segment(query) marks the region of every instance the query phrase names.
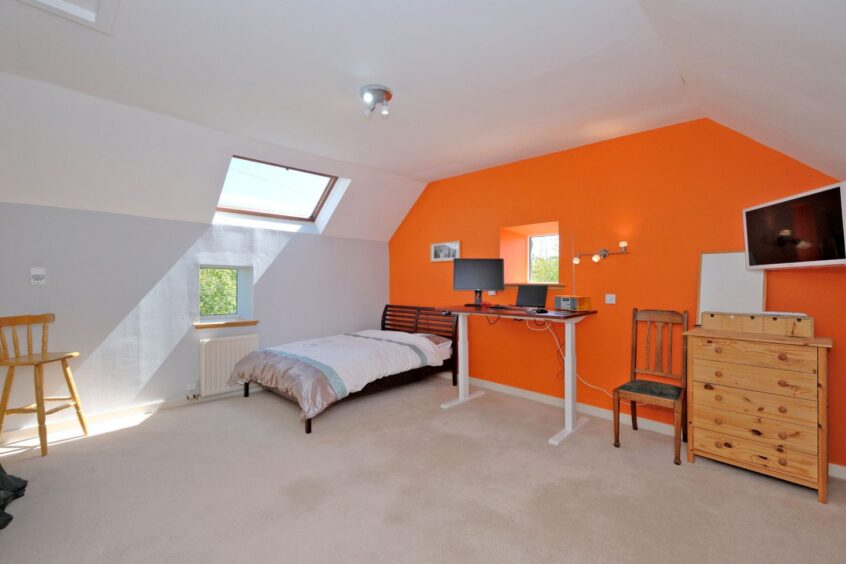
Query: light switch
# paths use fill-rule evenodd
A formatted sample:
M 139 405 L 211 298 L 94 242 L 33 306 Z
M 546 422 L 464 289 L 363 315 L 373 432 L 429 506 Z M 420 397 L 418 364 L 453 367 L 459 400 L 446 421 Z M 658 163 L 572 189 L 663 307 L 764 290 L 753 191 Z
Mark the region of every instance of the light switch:
M 616 304 L 616 294 L 605 294 L 605 303 L 608 304 Z
M 31 267 L 31 285 L 45 285 L 47 280 L 46 277 L 46 267 Z
M 494 296 L 496 295 L 496 291 L 494 290 L 489 290 L 488 293 L 489 296 Z

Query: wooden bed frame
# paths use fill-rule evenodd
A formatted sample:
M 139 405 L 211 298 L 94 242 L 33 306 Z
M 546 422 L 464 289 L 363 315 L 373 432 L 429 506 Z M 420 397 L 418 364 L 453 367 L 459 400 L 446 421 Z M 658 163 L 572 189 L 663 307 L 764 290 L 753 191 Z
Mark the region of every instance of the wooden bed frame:
M 457 385 L 457 316 L 453 314 L 445 314 L 430 307 L 395 305 L 388 304 L 384 308 L 381 321 L 381 329 L 413 333 L 428 333 L 452 339 L 452 355 L 440 366 L 426 366 L 382 378 L 368 384 L 360 391 L 350 394 L 336 403 L 340 403 L 356 397 L 364 396 L 413 382 L 427 376 L 447 370 L 451 370 L 453 386 Z M 309 434 L 312 430 L 312 418 L 305 419 L 305 433 Z M 244 397 L 249 397 L 250 389 L 250 382 L 244 382 Z M 276 392 L 279 396 L 296 403 L 294 399 L 282 393 Z

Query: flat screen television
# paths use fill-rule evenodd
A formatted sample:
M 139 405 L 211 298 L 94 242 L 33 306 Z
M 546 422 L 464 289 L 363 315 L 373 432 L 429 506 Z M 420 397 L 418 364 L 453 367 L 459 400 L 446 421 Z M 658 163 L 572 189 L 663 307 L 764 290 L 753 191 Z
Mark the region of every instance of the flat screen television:
M 751 269 L 770 269 L 821 266 L 846 265 L 846 246 L 844 216 L 843 212 L 846 194 L 846 184 L 836 184 L 743 210 L 747 266 Z
M 482 305 L 482 290 L 504 290 L 504 259 L 454 259 L 453 266 L 454 271 L 453 282 L 454 290 L 473 290 L 475 295 L 474 304 L 465 305 Z

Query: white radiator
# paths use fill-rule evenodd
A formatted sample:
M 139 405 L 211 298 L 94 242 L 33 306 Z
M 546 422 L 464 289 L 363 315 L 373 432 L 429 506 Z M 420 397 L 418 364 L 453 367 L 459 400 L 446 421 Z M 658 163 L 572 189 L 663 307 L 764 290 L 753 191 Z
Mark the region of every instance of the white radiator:
M 200 343 L 201 368 L 200 387 L 200 395 L 205 397 L 238 389 L 238 386 L 229 386 L 227 382 L 236 363 L 249 353 L 258 349 L 259 339 L 258 334 L 249 334 L 230 337 L 202 339 Z

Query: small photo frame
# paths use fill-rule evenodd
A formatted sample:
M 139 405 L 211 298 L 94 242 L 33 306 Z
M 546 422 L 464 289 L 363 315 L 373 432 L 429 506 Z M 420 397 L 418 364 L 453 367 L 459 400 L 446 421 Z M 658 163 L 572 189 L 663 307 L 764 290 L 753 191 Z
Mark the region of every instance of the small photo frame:
M 430 258 L 431 262 L 447 262 L 460 257 L 460 241 L 453 241 L 449 242 L 432 243 L 430 247 Z

